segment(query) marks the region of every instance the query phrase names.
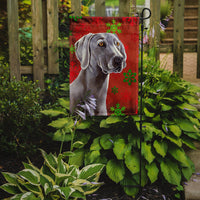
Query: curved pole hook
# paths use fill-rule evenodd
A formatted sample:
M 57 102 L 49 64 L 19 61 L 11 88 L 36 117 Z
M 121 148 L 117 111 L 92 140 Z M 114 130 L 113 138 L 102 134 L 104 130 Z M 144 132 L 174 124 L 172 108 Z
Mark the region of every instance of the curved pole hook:
M 151 16 L 151 10 L 149 8 L 145 8 L 142 10 L 141 19 L 144 20 L 149 19 Z M 146 9 L 149 13 L 150 14 L 146 17 L 144 17 L 144 13 Z

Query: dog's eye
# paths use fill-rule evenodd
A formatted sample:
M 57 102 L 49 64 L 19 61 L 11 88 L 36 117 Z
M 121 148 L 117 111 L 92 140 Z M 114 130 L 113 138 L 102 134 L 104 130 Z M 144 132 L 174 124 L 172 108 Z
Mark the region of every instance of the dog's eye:
M 118 42 L 116 42 L 116 46 L 119 46 L 121 44 Z
M 98 44 L 98 46 L 103 47 L 107 46 L 106 45 L 104 41 L 100 41 Z

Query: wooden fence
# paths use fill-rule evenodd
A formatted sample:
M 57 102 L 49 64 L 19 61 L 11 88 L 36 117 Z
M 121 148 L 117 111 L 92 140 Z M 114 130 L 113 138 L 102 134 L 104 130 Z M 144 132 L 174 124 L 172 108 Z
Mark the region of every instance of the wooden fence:
M 21 74 L 33 74 L 33 80 L 39 80 L 39 84 L 41 88 L 44 88 L 44 74 L 59 74 L 59 65 L 58 63 L 59 55 L 58 51 L 55 51 L 64 41 L 58 41 L 58 4 L 59 0 L 32 0 L 32 33 L 33 55 L 33 66 L 21 66 L 20 61 L 20 45 L 18 28 L 19 30 L 18 13 L 18 0 L 7 0 L 8 18 L 9 47 L 10 67 L 10 73 L 11 79 L 15 76 L 17 80 L 21 80 Z M 183 73 L 183 56 L 184 48 L 183 39 L 184 25 L 183 21 L 184 5 L 184 0 L 174 0 L 174 41 L 173 45 L 174 59 L 174 71 L 178 72 L 182 77 Z M 160 50 L 160 29 L 159 25 L 160 19 L 160 0 L 151 0 L 151 9 L 152 13 L 151 22 L 151 28 L 154 24 L 155 31 L 155 35 L 150 41 L 150 46 L 153 45 L 157 51 L 156 57 L 158 58 Z M 131 11 L 135 11 L 136 0 L 119 0 L 119 16 L 130 16 L 132 15 Z M 198 41 L 197 48 L 198 58 L 197 77 L 200 78 L 200 0 L 198 0 L 199 4 L 199 8 L 198 15 L 199 13 L 198 28 Z M 96 16 L 105 16 L 105 0 L 95 0 Z M 72 5 L 71 6 L 75 16 L 81 16 L 81 0 L 71 0 Z M 65 41 L 66 47 L 69 47 L 69 42 Z

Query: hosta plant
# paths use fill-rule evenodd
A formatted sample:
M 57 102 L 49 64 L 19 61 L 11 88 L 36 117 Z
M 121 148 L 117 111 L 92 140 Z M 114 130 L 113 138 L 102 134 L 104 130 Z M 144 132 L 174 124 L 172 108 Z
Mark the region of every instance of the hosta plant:
M 94 164 L 88 165 L 80 169 L 76 166 L 67 164 L 63 159 L 65 157 L 70 153 L 68 152 L 64 153 L 57 156 L 52 154 L 48 154 L 41 149 L 44 160 L 44 162 L 41 168 L 38 168 L 29 161 L 29 163 L 23 163 L 25 168 L 17 174 L 3 172 L 3 174 L 8 183 L 4 184 L 0 188 L 13 195 L 10 199 L 15 200 L 23 199 L 32 200 L 48 200 L 65 199 L 63 200 L 72 199 L 86 199 L 86 195 L 94 192 L 103 184 L 98 181 L 101 173 L 104 167 L 104 164 Z

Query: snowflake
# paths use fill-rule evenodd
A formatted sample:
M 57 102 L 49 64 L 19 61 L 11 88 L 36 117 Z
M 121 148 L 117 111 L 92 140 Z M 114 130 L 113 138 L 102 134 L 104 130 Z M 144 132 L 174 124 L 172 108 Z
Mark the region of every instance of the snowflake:
M 134 73 L 133 74 L 131 69 L 130 68 L 127 73 L 123 73 L 123 74 L 125 77 L 123 81 L 123 82 L 127 82 L 129 86 L 130 84 L 131 86 L 132 82 L 136 82 L 136 78 L 134 77 L 138 74 Z
M 111 107 L 110 110 L 115 113 L 111 114 L 113 116 L 124 116 L 126 115 L 122 112 L 125 111 L 126 108 L 124 106 L 120 108 L 120 104 L 118 102 L 116 105 L 116 109 L 115 107 Z
M 71 16 L 70 14 L 69 18 L 74 20 L 76 22 L 79 20 L 77 19 L 82 19 L 82 16 L 78 17 L 80 16 Z
M 70 48 L 70 52 L 72 55 L 75 51 L 75 49 L 74 45 L 71 45 Z
M 108 23 L 105 25 L 111 29 L 108 29 L 107 32 L 110 33 L 117 33 L 115 32 L 120 33 L 122 32 L 120 31 L 122 30 L 118 29 L 121 25 L 121 23 L 116 23 L 116 22 L 113 18 L 112 23 L 113 24 Z
M 112 93 L 114 93 L 114 94 L 118 93 L 118 89 L 115 85 L 112 89 Z

